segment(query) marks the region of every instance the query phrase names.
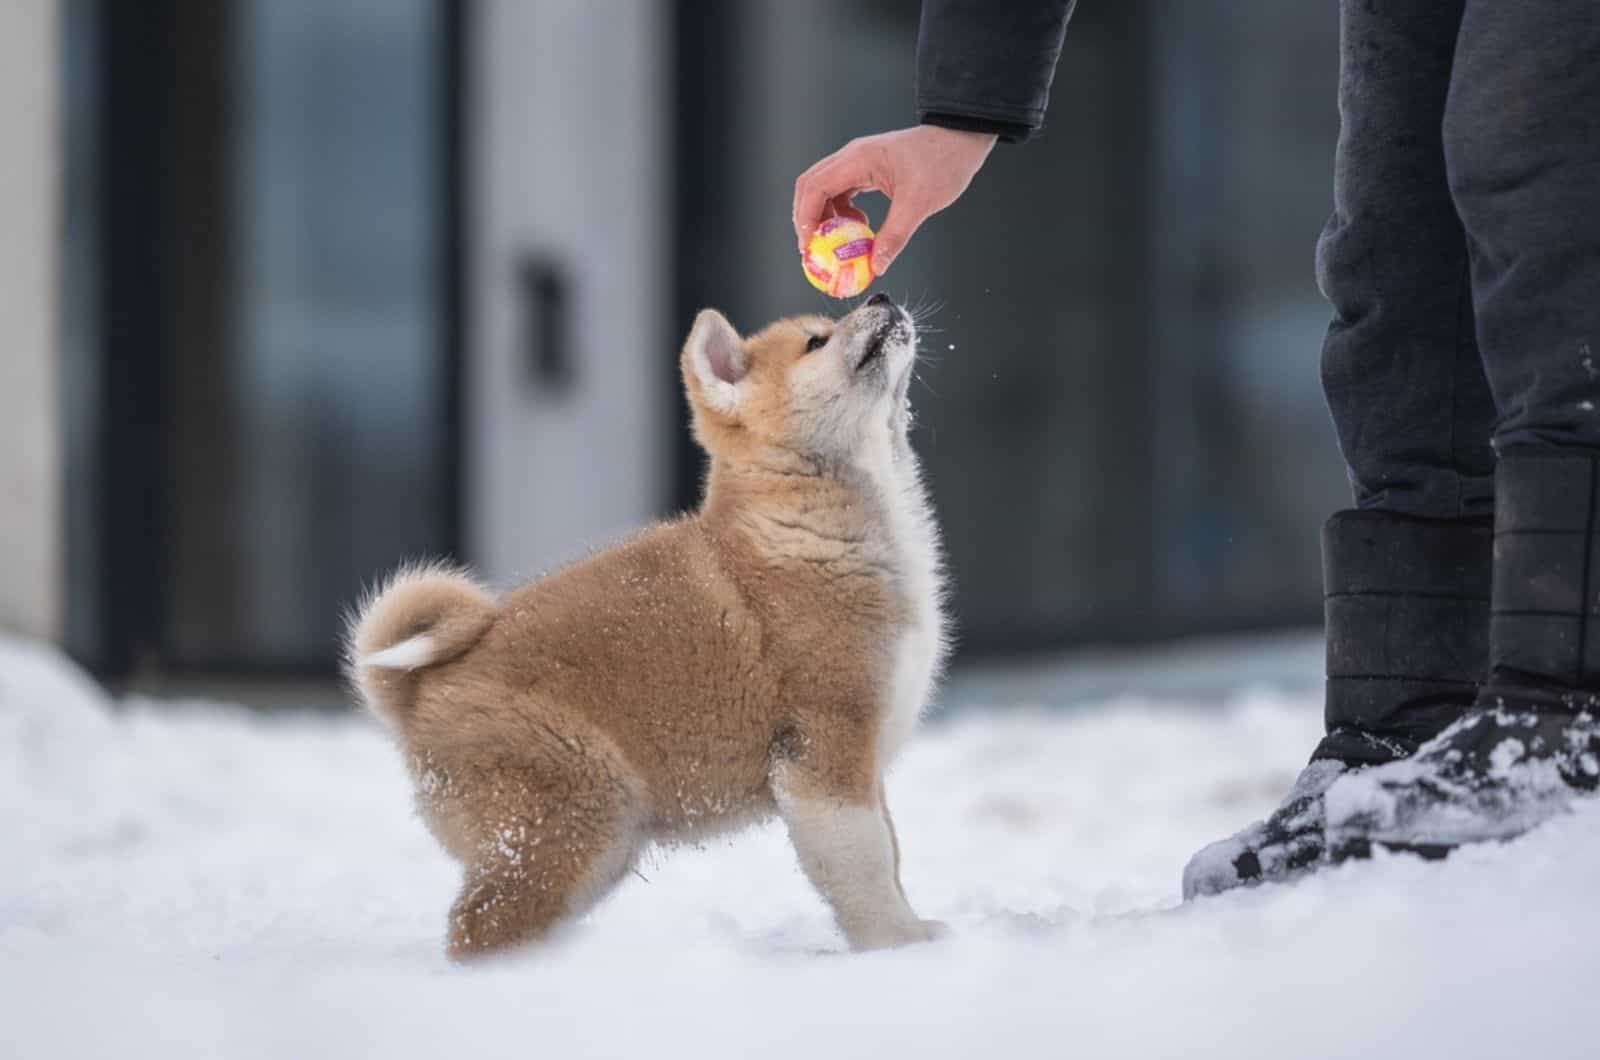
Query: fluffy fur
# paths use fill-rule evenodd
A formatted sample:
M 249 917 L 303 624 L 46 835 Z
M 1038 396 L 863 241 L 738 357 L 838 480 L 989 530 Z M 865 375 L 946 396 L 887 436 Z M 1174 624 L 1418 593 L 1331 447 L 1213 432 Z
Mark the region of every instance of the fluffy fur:
M 449 951 L 463 958 L 544 938 L 611 889 L 648 842 L 688 840 L 780 813 L 807 875 L 827 899 L 852 946 L 869 949 L 929 939 L 938 927 L 915 916 L 899 884 L 897 843 L 883 795 L 882 773 L 926 703 L 945 652 L 938 537 L 907 434 L 915 336 L 909 316 L 880 296 L 837 322 L 819 316 L 784 320 L 745 340 L 716 311 L 701 312 L 681 354 L 696 436 L 712 460 L 701 508 L 497 600 L 461 572 L 435 566 L 403 569 L 359 609 L 349 636 L 349 673 L 365 704 L 392 729 L 412 768 L 422 818 L 466 872 L 449 920 Z

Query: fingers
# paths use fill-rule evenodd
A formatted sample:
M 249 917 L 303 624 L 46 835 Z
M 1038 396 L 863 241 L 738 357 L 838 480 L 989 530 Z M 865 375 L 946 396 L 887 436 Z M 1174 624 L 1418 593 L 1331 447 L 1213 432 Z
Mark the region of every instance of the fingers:
M 808 170 L 797 179 L 795 187 L 792 220 L 799 250 L 803 253 L 812 233 L 822 218 L 825 205 L 839 194 L 837 190 L 831 193 L 823 191 L 824 186 L 817 171 L 831 160 L 831 156 Z
M 904 188 L 898 196 L 892 162 L 875 138 L 852 141 L 809 169 L 796 180 L 793 208 L 793 223 L 799 251 L 804 254 L 807 242 L 819 224 L 828 216 L 842 215 L 868 224 L 867 215 L 852 203 L 853 196 L 862 190 L 878 190 L 890 197 L 890 208 L 882 230 L 878 231 L 871 264 L 875 275 L 883 275 L 922 223 L 939 208 L 929 195 L 912 187 Z
M 842 199 L 845 209 L 838 211 L 860 213 L 848 201 L 858 191 L 873 189 L 893 196 L 893 175 L 884 171 L 880 152 L 867 143 L 857 140 L 849 143 L 833 154 L 815 164 L 797 179 L 794 194 L 792 219 L 798 246 L 802 252 L 813 231 L 826 215 L 825 211 L 831 201 L 837 210 Z

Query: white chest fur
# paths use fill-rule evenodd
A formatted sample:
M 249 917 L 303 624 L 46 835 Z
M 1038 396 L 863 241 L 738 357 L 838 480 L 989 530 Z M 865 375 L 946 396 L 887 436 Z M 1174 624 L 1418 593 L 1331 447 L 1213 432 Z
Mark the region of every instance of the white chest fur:
M 869 446 L 858 465 L 875 484 L 882 506 L 899 588 L 910 612 L 889 648 L 886 696 L 880 728 L 880 760 L 886 762 L 901 748 L 913 731 L 929 699 L 946 654 L 947 642 L 943 609 L 943 569 L 937 528 L 915 456 L 905 440 L 892 438 L 886 433 L 882 443 Z

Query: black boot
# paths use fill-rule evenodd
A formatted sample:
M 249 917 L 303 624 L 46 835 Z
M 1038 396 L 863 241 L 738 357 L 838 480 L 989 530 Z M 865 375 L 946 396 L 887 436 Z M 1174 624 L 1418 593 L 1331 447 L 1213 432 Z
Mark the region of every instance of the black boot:
M 1372 511 L 1344 511 L 1332 516 L 1323 533 L 1326 635 L 1327 639 L 1326 734 L 1283 803 L 1270 817 L 1198 852 L 1185 869 L 1183 887 L 1186 899 L 1260 881 L 1285 879 L 1326 859 L 1324 792 L 1350 772 L 1401 760 L 1462 715 L 1472 703 L 1486 666 L 1489 614 L 1490 527 L 1487 519 L 1434 521 Z
M 1339 780 L 1325 795 L 1330 849 L 1335 860 L 1367 855 L 1374 845 L 1439 857 L 1461 844 L 1511 838 L 1566 810 L 1574 796 L 1594 791 L 1600 780 L 1600 564 L 1600 456 L 1522 450 L 1503 455 L 1497 469 L 1490 673 L 1473 710 L 1406 761 Z

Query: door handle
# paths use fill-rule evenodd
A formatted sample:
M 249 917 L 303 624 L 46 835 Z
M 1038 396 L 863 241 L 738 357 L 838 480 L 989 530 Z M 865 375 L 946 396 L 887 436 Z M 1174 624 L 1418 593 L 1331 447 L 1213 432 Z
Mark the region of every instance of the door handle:
M 568 269 L 553 255 L 529 254 L 518 264 L 518 274 L 523 306 L 524 357 L 529 380 L 543 390 L 556 393 L 568 392 L 574 383 L 575 371 L 570 314 L 571 310 L 571 283 Z

